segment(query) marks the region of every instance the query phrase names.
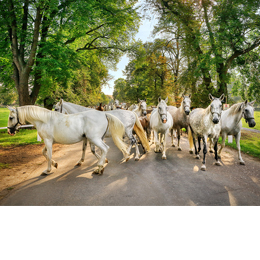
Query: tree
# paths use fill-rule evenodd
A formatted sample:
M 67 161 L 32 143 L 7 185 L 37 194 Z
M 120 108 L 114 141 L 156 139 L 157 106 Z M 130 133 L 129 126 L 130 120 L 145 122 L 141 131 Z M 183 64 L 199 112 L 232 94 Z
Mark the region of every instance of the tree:
M 108 65 L 114 66 L 120 56 L 128 47 L 127 45 L 138 27 L 139 19 L 134 6 L 136 0 L 124 1 L 117 1 L 109 0 L 105 1 L 93 0 L 84 0 L 80 1 L 72 0 L 39 0 L 35 1 L 25 0 L 23 2 L 18 0 L 5 0 L 1 2 L 0 21 L 0 51 L 1 56 L 8 58 L 13 64 L 13 75 L 14 81 L 19 97 L 19 104 L 22 105 L 34 104 L 37 98 L 46 74 L 51 77 L 55 83 L 57 78 L 66 82 L 70 77 L 73 70 L 80 67 L 82 60 L 80 56 L 80 52 L 85 51 L 95 51 L 102 61 L 106 61 Z M 10 59 L 10 48 L 12 54 Z

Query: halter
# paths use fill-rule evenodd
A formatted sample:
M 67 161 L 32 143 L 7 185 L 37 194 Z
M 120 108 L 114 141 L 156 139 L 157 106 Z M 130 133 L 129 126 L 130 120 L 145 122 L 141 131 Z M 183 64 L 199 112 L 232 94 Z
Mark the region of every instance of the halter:
M 14 131 L 18 131 L 15 129 L 18 124 L 22 125 L 19 120 L 19 117 L 18 110 L 16 107 L 17 118 L 17 122 L 14 126 L 10 127 L 6 127 L 9 129 L 13 129 Z
M 250 121 L 251 119 L 255 120 L 255 118 L 254 117 L 250 117 L 246 118 L 245 115 L 245 111 L 243 111 L 243 116 L 247 124 L 249 119 Z

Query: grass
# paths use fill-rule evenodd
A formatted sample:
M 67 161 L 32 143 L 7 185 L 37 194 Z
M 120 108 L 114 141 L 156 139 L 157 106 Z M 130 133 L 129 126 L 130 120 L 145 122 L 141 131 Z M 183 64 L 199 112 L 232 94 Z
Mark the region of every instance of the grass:
M 35 129 L 20 129 L 19 133 L 13 136 L 9 136 L 6 129 L 2 130 L 0 130 L 0 146 L 3 147 L 14 146 L 32 144 L 39 144 L 42 143 L 37 141 L 37 130 Z M 6 108 L 0 108 L 0 127 L 6 127 L 8 122 L 9 110 Z
M 260 133 L 256 133 L 247 131 L 242 131 L 241 134 L 241 138 L 240 143 L 241 151 L 247 154 L 255 157 L 260 158 Z M 234 137 L 232 143 L 228 143 L 228 139 L 225 140 L 225 145 L 233 148 L 237 150 L 235 139 Z M 222 139 L 220 136 L 219 142 L 221 143 Z

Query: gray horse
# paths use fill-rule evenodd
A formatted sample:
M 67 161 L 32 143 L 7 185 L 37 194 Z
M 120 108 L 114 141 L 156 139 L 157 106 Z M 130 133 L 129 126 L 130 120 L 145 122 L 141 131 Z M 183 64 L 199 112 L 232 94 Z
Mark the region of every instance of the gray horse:
M 184 128 L 185 128 L 187 132 L 189 124 L 189 118 L 191 102 L 191 98 L 190 100 L 191 95 L 187 96 L 182 95 L 184 96 L 182 96 L 183 99 L 181 103 L 181 106 L 178 108 L 174 106 L 168 106 L 168 112 L 172 115 L 173 119 L 173 126 L 171 130 L 170 129 L 172 141 L 172 146 L 175 147 L 174 140 L 174 136 L 173 131 L 176 130 L 177 130 L 177 134 L 178 142 L 177 147 L 178 145 L 178 150 L 181 151 L 180 142 L 181 129 Z M 192 150 L 189 151 L 192 152 Z
M 190 147 L 194 146 L 195 150 L 196 158 L 199 159 L 199 153 L 201 149 L 200 144 L 201 138 L 203 141 L 203 155 L 204 153 L 201 169 L 205 171 L 206 167 L 205 162 L 207 150 L 207 139 L 208 137 L 212 139 L 214 146 L 216 165 L 221 165 L 218 159 L 217 150 L 217 144 L 219 137 L 221 129 L 221 125 L 220 121 L 222 112 L 222 102 L 224 98 L 224 94 L 222 94 L 220 98 L 216 98 L 209 94 L 209 96 L 211 103 L 206 109 L 198 108 L 194 110 L 190 113 L 190 124 L 188 132 L 189 141 L 190 143 Z M 197 151 L 195 141 L 197 137 L 199 146 Z

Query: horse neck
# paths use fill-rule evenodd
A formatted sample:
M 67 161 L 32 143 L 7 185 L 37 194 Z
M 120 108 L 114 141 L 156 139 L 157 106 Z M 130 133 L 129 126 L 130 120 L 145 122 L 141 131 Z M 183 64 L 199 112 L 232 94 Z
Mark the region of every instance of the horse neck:
M 36 106 L 22 106 L 24 107 L 19 107 L 18 113 L 19 115 L 19 119 L 22 124 L 25 124 L 26 122 L 27 121 L 33 124 L 37 121 L 46 122 L 44 121 L 48 120 L 51 114 L 51 111 L 49 111 L 46 109 L 41 108 Z
M 236 104 L 231 107 L 227 110 L 226 111 L 228 120 L 230 121 L 234 120 L 232 121 L 236 124 L 238 124 L 242 118 L 243 114 L 243 110 L 238 108 L 243 104 L 241 103 L 237 103 L 239 104 Z

